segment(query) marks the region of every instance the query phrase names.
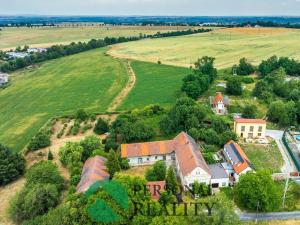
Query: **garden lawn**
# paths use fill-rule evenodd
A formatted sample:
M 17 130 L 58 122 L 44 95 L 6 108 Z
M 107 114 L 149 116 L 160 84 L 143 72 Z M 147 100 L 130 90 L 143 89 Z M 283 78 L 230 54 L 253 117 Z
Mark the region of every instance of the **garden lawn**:
M 181 90 L 182 81 L 183 77 L 190 73 L 191 73 L 190 69 L 179 67 L 163 65 L 138 61 L 133 61 L 131 64 L 136 76 L 136 83 L 134 87 L 129 94 L 123 103 L 119 108 L 119 110 L 128 110 L 141 107 L 152 104 L 158 104 L 162 106 L 170 106 L 174 104 L 176 100 L 181 94 Z
M 280 172 L 284 162 L 281 154 L 276 143 L 273 140 L 271 143 L 267 145 L 249 144 L 243 144 L 242 147 L 244 150 L 250 161 L 254 166 L 255 170 L 260 170 L 264 169 L 271 170 L 273 173 Z
M 106 48 L 90 51 L 54 60 L 49 61 L 40 65 L 14 73 L 11 77 L 11 85 L 7 88 L 0 91 L 0 143 L 4 144 L 10 147 L 15 151 L 20 151 L 45 123 L 46 121 L 55 116 L 70 114 L 74 114 L 80 108 L 86 109 L 89 113 L 105 112 L 111 102 L 126 85 L 128 78 L 126 66 L 120 61 L 105 55 Z

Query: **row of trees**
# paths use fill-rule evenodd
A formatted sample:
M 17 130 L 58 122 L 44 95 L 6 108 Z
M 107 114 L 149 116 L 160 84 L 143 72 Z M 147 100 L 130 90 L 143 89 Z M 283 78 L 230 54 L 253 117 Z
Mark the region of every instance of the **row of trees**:
M 48 60 L 59 58 L 65 56 L 71 55 L 86 51 L 93 49 L 115 44 L 120 43 L 139 40 L 145 38 L 156 38 L 172 36 L 178 36 L 190 34 L 207 32 L 212 31 L 209 29 L 197 29 L 199 30 L 176 31 L 169 32 L 165 33 L 159 33 L 152 35 L 142 35 L 135 37 L 117 37 L 119 38 L 111 37 L 107 37 L 103 39 L 93 39 L 87 42 L 79 42 L 77 43 L 73 42 L 68 45 L 55 45 L 51 47 L 47 48 L 47 51 L 39 53 L 33 53 L 23 58 L 19 58 L 10 60 L 0 65 L 0 71 L 5 72 L 10 72 L 38 63 Z M 2 58 L 5 57 L 5 53 L 2 52 L 0 55 L 2 55 Z

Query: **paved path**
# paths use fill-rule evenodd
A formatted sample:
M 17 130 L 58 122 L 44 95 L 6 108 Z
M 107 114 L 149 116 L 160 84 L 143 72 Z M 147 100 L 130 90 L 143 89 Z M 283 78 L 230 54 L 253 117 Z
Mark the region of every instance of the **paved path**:
M 113 112 L 117 110 L 117 109 L 122 103 L 125 99 L 129 93 L 133 88 L 135 84 L 136 80 L 136 76 L 134 71 L 131 66 L 129 61 L 127 61 L 127 68 L 129 79 L 126 86 L 125 87 L 113 101 L 109 107 L 107 111 L 109 112 Z
M 283 138 L 284 131 L 278 130 L 266 130 L 266 136 L 268 136 L 274 139 L 276 142 L 283 158 L 285 163 L 284 162 L 284 166 L 280 170 L 284 173 L 288 173 L 297 171 L 291 158 L 289 154 L 282 141 L 282 136 Z
M 249 221 L 256 220 L 261 221 L 265 220 L 266 221 L 279 220 L 300 219 L 300 211 L 294 211 L 292 212 L 286 212 L 268 213 L 257 213 L 259 214 L 253 213 L 238 213 L 239 216 L 242 221 Z M 300 225 L 300 220 L 299 223 Z

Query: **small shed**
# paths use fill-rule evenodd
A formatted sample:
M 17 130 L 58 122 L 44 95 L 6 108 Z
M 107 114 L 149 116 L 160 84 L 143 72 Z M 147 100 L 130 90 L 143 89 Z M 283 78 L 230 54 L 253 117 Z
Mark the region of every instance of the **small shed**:
M 0 86 L 6 85 L 9 81 L 9 75 L 5 73 L 0 73 Z

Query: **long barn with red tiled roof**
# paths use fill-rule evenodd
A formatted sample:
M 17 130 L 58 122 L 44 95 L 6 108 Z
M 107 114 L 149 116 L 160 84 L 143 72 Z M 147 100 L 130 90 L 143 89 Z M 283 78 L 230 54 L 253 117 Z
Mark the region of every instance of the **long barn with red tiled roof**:
M 214 186 L 228 186 L 229 178 L 224 177 L 225 172 L 224 168 L 222 173 L 214 171 L 217 167 L 209 167 L 205 161 L 200 150 L 199 146 L 194 139 L 184 132 L 182 132 L 172 140 L 153 142 L 126 144 L 121 145 L 121 156 L 128 159 L 131 166 L 150 165 L 160 160 L 165 161 L 168 166 L 173 165 L 175 168 L 183 186 L 187 186 L 191 187 L 194 182 L 197 181 L 201 183 L 211 184 L 213 175 L 214 177 L 213 183 L 215 182 Z M 221 175 L 220 179 L 217 178 Z

